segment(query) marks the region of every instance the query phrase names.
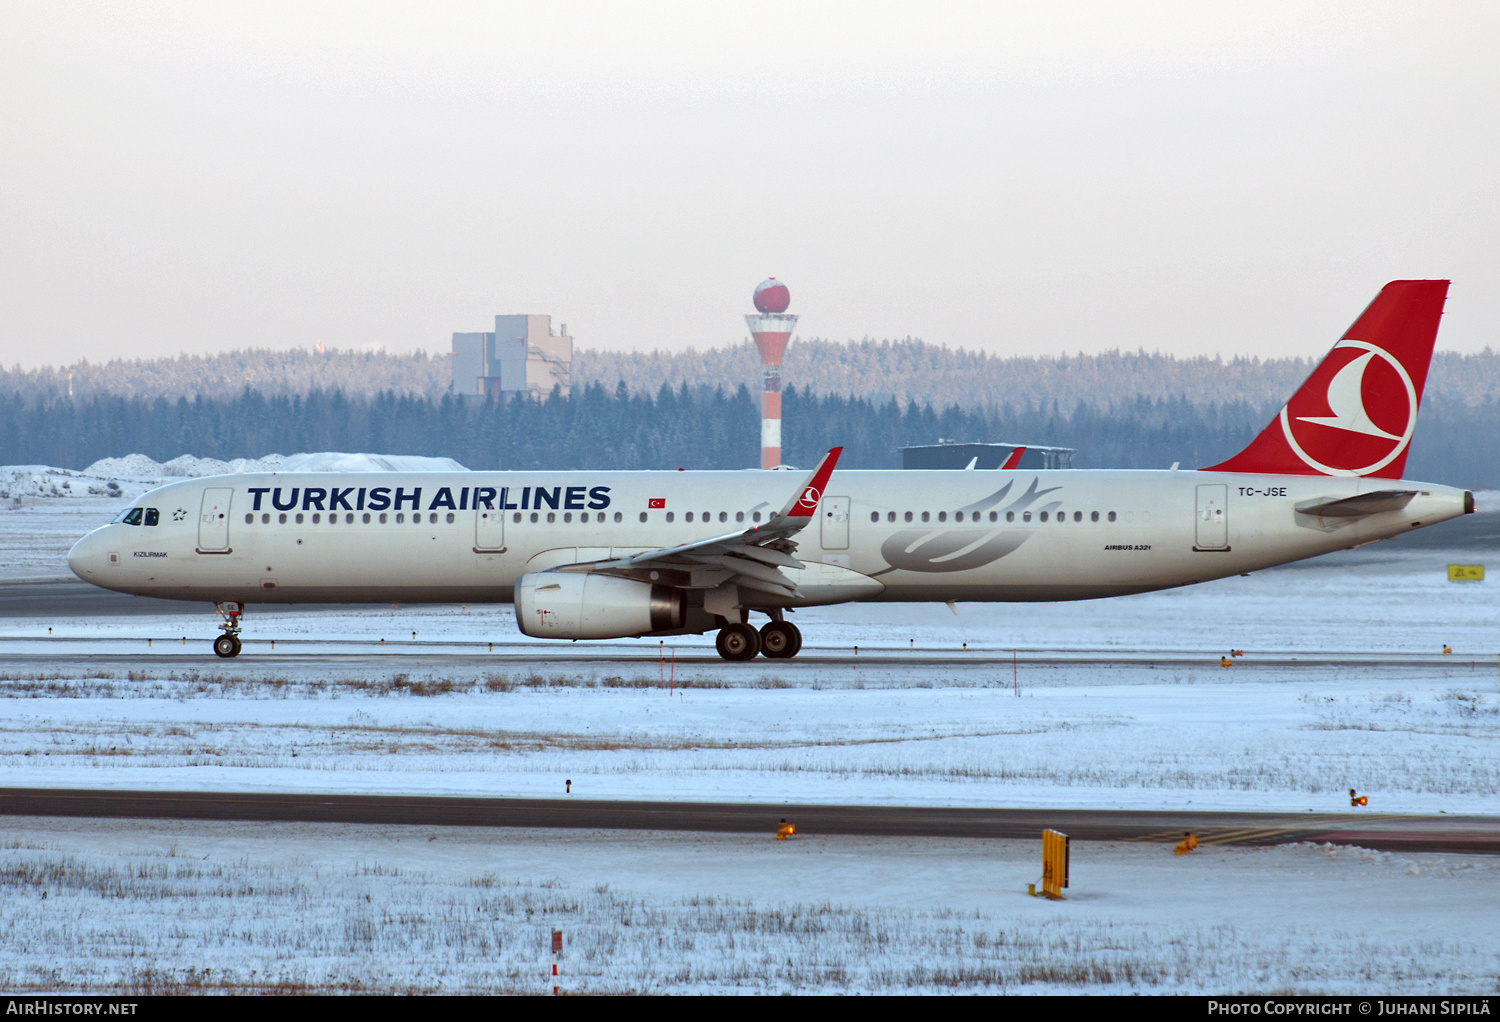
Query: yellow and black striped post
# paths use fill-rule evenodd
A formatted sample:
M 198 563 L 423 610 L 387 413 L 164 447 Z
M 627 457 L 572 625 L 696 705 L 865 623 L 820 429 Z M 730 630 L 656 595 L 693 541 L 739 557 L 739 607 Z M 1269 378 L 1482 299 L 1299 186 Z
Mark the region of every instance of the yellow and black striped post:
M 1048 829 L 1043 831 L 1043 872 L 1042 895 L 1055 900 L 1063 900 L 1062 889 L 1069 886 L 1069 839 L 1067 835 Z

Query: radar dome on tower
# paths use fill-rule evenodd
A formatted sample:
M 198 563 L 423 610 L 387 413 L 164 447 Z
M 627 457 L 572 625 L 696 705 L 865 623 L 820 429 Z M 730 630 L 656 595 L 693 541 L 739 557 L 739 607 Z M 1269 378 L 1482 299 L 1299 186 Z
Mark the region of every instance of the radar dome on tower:
M 790 292 L 786 285 L 772 277 L 762 282 L 754 289 L 753 300 L 755 308 L 763 314 L 779 314 L 785 312 L 790 302 Z

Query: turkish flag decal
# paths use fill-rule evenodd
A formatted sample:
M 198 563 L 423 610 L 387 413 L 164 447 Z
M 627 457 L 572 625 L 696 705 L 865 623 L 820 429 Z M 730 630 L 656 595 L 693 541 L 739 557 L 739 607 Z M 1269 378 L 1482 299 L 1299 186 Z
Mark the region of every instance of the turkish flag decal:
M 648 509 L 665 509 L 666 505 L 666 501 L 665 498 L 650 498 L 648 501 Z

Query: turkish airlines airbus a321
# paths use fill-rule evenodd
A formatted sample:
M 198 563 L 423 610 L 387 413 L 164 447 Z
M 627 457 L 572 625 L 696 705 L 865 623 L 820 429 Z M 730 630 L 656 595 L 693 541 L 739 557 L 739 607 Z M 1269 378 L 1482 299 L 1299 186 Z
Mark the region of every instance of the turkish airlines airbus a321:
M 1471 492 L 1401 479 L 1449 282 L 1397 281 L 1387 285 L 1260 435 L 1230 460 L 1201 470 L 834 471 L 841 449 L 834 447 L 802 481 L 783 472 L 515 472 L 233 475 L 179 481 L 150 491 L 112 522 L 81 539 L 68 555 L 73 572 L 92 584 L 130 594 L 214 602 L 226 620 L 213 648 L 222 657 L 236 656 L 244 604 L 335 602 L 512 602 L 521 632 L 537 638 L 594 639 L 718 632 L 717 651 L 729 660 L 795 657 L 802 634 L 784 615 L 798 608 L 856 601 L 1057 601 L 1119 596 L 1194 584 L 1360 545 L 1473 512 Z

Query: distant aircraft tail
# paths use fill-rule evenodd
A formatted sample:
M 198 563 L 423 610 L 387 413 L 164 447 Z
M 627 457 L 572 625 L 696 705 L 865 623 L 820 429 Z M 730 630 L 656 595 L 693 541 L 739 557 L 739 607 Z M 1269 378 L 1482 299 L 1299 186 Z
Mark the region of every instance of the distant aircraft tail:
M 1232 472 L 1401 478 L 1449 285 L 1448 280 L 1413 280 L 1388 283 L 1281 410 L 1280 414 L 1239 454 L 1206 470 Z

